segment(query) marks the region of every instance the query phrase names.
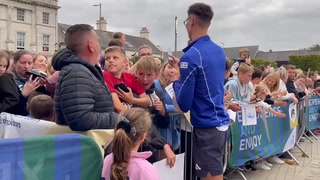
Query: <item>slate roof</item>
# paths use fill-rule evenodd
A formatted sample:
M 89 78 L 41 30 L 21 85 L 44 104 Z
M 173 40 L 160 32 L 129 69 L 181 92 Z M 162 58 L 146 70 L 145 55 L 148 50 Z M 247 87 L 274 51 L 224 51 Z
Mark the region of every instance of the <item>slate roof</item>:
M 138 52 L 138 50 L 141 46 L 146 45 L 150 47 L 152 49 L 153 53 L 153 54 L 162 55 L 162 53 L 150 40 L 136 36 L 129 35 L 125 34 L 127 43 L 126 44 L 124 48 L 127 51 L 131 51 Z M 109 41 L 111 40 L 114 33 L 114 32 L 107 31 L 103 31 L 95 30 L 97 34 L 100 38 L 100 43 L 101 49 L 105 49 L 108 45 Z M 66 24 L 58 23 L 58 40 L 59 44 L 64 44 L 64 39 L 66 30 L 71 26 Z
M 320 51 L 316 51 L 298 50 L 291 50 L 289 51 L 281 51 L 265 52 L 261 52 L 263 51 L 258 52 L 256 58 L 260 58 L 265 60 L 281 62 L 285 61 L 289 61 L 289 56 L 294 55 L 301 55 L 320 54 Z
M 229 59 L 238 59 L 239 57 L 239 51 L 241 48 L 245 48 L 249 49 L 251 57 L 255 57 L 258 51 L 259 46 L 257 45 L 253 46 L 247 46 L 233 47 L 223 48 L 224 51 L 226 55 Z M 183 52 L 181 51 L 177 51 L 177 53 L 173 52 L 172 52 L 175 57 L 180 58 L 183 54 Z M 168 58 L 168 54 L 169 53 L 165 52 L 163 54 L 164 59 L 166 60 Z

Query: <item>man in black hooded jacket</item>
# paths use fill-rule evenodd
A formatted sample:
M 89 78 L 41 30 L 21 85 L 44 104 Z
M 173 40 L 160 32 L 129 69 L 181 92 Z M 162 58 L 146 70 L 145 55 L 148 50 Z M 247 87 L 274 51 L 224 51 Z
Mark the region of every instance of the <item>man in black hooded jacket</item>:
M 56 123 L 62 125 L 68 125 L 73 131 L 85 131 L 93 129 L 110 129 L 114 128 L 117 122 L 117 115 L 114 110 L 112 98 L 109 90 L 104 82 L 101 70 L 98 65 L 100 54 L 100 48 L 98 36 L 90 25 L 80 24 L 76 24 L 67 29 L 65 37 L 65 41 L 67 48 L 60 51 L 53 57 L 53 66 L 56 71 L 60 71 L 59 78 L 55 93 L 55 101 Z

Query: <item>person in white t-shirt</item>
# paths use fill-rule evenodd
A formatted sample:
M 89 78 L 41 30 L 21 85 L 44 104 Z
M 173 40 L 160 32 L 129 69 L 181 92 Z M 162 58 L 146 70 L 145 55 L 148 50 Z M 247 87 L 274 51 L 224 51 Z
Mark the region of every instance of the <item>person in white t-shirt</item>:
M 266 99 L 266 98 L 268 94 L 268 89 L 265 85 L 261 84 L 259 85 L 257 85 L 255 89 L 255 94 L 257 98 L 256 104 L 263 109 L 267 111 L 268 111 L 276 116 L 283 118 L 287 116 L 284 113 L 275 111 L 270 105 L 263 101 Z

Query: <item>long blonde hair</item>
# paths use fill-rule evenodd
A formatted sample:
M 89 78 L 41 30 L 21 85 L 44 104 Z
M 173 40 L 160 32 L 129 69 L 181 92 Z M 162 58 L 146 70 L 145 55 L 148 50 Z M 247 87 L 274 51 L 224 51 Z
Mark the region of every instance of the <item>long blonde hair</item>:
M 167 62 L 165 63 L 164 63 L 160 71 L 159 77 L 159 81 L 161 86 L 164 91 L 165 91 L 165 86 L 166 88 L 169 84 L 173 83 L 165 77 L 164 72 L 165 68 L 170 64 Z M 179 69 L 177 68 L 176 68 L 178 72 L 179 74 Z
M 282 66 L 275 72 L 279 73 L 280 78 L 281 80 L 288 79 L 288 73 L 285 67 Z
M 270 89 L 267 85 L 269 91 L 272 93 L 273 92 L 278 90 L 280 85 L 280 77 L 279 73 L 275 72 L 271 72 L 273 73 L 270 73 L 266 76 L 262 82 L 262 84 L 266 84 L 264 85 L 268 84 L 266 83 L 267 79 L 271 78 L 275 79 L 275 85 L 271 88 Z
M 131 108 L 123 111 L 119 116 L 119 120 L 120 120 L 115 129 L 113 142 L 112 143 L 112 151 L 114 160 L 111 166 L 111 180 L 125 180 L 128 175 L 128 165 L 130 160 L 132 148 L 136 146 L 139 140 L 143 134 L 148 133 L 151 127 L 151 121 L 150 114 L 146 111 L 140 108 Z

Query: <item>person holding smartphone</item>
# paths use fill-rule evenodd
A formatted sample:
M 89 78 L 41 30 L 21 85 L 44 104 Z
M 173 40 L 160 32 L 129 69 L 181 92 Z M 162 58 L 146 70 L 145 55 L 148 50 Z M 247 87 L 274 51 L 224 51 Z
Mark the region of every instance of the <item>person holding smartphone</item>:
M 138 82 L 132 74 L 124 72 L 124 70 L 126 63 L 126 55 L 124 50 L 120 47 L 114 46 L 110 46 L 112 47 L 107 48 L 105 52 L 105 67 L 106 71 L 103 73 L 104 79 L 111 93 L 114 105 L 115 110 L 119 113 L 126 109 L 131 107 L 134 105 L 143 107 L 147 107 L 151 104 L 149 98 L 145 92 L 145 88 Z M 140 97 L 134 97 L 133 93 Z
M 239 56 L 240 56 L 238 60 L 237 59 L 233 65 L 232 64 L 231 70 L 230 70 L 233 76 L 237 76 L 238 73 L 237 72 L 241 64 L 244 63 L 251 65 L 251 61 L 250 54 L 249 50 L 246 48 L 241 48 L 239 52 Z
M 19 97 L 19 103 L 20 105 L 19 112 L 17 112 L 18 115 L 22 115 L 24 116 L 28 115 L 28 113 L 26 109 L 26 105 L 27 99 L 30 94 L 36 90 L 45 94 L 44 85 L 45 84 L 47 79 L 38 77 L 32 74 L 32 76 L 30 73 L 32 69 L 33 65 L 33 58 L 32 54 L 28 51 L 24 50 L 19 50 L 14 54 L 13 61 L 14 68 L 12 72 L 13 73 L 15 82 L 19 91 L 20 96 Z

